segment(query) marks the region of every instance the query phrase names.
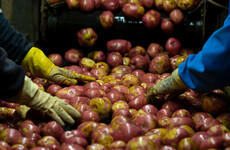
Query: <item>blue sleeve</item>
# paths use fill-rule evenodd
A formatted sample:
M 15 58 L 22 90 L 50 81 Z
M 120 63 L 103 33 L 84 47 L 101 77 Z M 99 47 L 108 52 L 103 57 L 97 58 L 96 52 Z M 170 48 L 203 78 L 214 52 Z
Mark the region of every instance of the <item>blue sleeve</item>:
M 33 46 L 25 37 L 24 35 L 15 29 L 5 17 L 3 13 L 1 12 L 1 8 L 0 10 L 0 47 L 4 48 L 6 51 L 8 55 L 8 58 L 14 61 L 15 63 L 20 64 L 27 53 Z
M 178 73 L 184 83 L 190 88 L 198 92 L 205 92 L 210 90 L 222 88 L 230 85 L 230 16 L 228 16 L 225 21 L 223 26 L 212 34 L 206 42 L 203 47 L 201 51 L 197 54 L 189 55 L 185 62 L 179 65 Z
M 13 96 L 20 90 L 24 82 L 25 72 L 23 68 L 19 65 L 18 65 L 11 60 L 7 58 L 7 54 L 5 50 L 2 48 L 0 48 L 0 86 L 0 99 L 3 100 L 4 100 Z

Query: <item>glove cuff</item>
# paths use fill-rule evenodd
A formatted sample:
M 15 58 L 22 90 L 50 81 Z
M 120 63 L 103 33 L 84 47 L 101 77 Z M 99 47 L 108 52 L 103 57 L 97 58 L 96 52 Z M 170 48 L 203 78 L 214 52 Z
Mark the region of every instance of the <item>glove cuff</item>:
M 45 55 L 39 48 L 33 47 L 32 47 L 27 54 L 23 60 L 21 65 L 22 65 L 25 70 L 30 72 L 35 76 L 40 77 L 47 78 L 47 77 L 52 69 L 55 65 L 53 64 L 51 60 L 48 59 Z
M 188 88 L 181 79 L 178 73 L 178 67 L 177 69 L 173 71 L 171 75 L 172 77 L 172 85 L 175 89 L 180 90 L 184 90 Z

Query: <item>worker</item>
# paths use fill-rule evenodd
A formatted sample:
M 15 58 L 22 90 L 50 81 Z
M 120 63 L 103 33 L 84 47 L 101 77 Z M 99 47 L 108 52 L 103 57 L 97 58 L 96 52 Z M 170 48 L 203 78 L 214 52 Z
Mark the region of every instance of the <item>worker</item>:
M 214 32 L 208 39 L 203 46 L 201 51 L 196 54 L 192 54 L 187 57 L 186 61 L 180 64 L 178 68 L 172 72 L 170 77 L 164 79 L 156 84 L 149 87 L 147 93 L 147 100 L 156 95 L 161 95 L 180 92 L 180 91 L 184 91 L 189 88 L 197 92 L 207 92 L 211 90 L 218 89 L 222 89 L 226 86 L 230 86 L 230 16 L 228 12 L 228 15 L 224 22 L 223 26 Z
M 3 100 L 28 106 L 33 109 L 38 110 L 46 114 L 56 121 L 62 126 L 66 126 L 66 123 L 70 124 L 74 124 L 76 122 L 74 120 L 81 117 L 80 113 L 73 107 L 62 100 L 47 93 L 43 91 L 38 89 L 38 87 L 29 77 L 25 76 L 25 71 L 31 72 L 33 76 L 44 78 L 59 84 L 72 85 L 77 84 L 77 80 L 88 81 L 94 81 L 96 78 L 75 73 L 66 69 L 56 66 L 51 62 L 39 48 L 33 46 L 33 44 L 28 41 L 23 34 L 16 30 L 5 17 L 1 9 L 0 10 L 0 99 Z

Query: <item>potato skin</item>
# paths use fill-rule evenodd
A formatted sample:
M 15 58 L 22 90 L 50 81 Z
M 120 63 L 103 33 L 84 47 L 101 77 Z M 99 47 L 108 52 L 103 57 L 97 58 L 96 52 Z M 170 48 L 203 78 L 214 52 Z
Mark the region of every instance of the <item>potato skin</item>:
M 107 42 L 107 50 L 110 52 L 118 52 L 122 54 L 128 53 L 128 52 L 131 48 L 131 42 L 123 39 L 113 39 L 115 40 L 111 40 Z
M 79 0 L 79 6 L 82 11 L 84 11 L 89 12 L 94 10 L 95 8 L 95 0 Z
M 114 25 L 115 19 L 114 18 L 114 14 L 110 11 L 104 11 L 100 14 L 99 18 L 101 25 L 104 29 L 108 29 L 112 27 Z
M 146 28 L 150 29 L 154 29 L 158 27 L 160 25 L 161 21 L 161 14 L 157 11 L 152 9 L 148 11 L 143 15 L 142 20 L 143 23 Z
M 122 7 L 122 11 L 126 17 L 134 19 L 136 19 L 140 18 L 144 15 L 145 11 L 144 7 L 138 4 L 134 3 L 127 3 Z

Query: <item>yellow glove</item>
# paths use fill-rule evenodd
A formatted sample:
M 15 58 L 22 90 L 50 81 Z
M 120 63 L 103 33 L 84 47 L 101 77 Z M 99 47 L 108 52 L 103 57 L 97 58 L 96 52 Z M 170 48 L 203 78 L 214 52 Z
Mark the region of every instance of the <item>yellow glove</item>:
M 6 101 L 8 101 L 21 104 L 21 105 L 25 105 L 48 115 L 62 126 L 64 127 L 65 126 L 65 122 L 69 124 L 73 124 L 75 123 L 74 119 L 82 117 L 81 116 L 81 114 L 74 108 L 73 107 L 62 100 L 56 97 L 54 97 L 47 93 L 43 91 L 38 89 L 38 86 L 34 83 L 32 81 L 29 77 L 25 76 L 24 83 L 22 88 L 16 95 L 11 98 Z
M 77 80 L 86 81 L 93 81 L 96 79 L 95 78 L 88 76 L 76 73 L 71 71 L 67 69 L 61 68 L 53 64 L 51 60 L 49 60 L 41 50 L 35 47 L 32 47 L 27 54 L 23 60 L 22 63 L 23 68 L 27 71 L 31 72 L 34 76 L 39 77 L 45 78 L 49 80 L 57 83 L 60 84 L 72 85 L 77 84 Z
M 149 100 L 151 96 L 161 95 L 168 94 L 181 91 L 186 90 L 188 88 L 183 82 L 179 76 L 178 73 L 178 69 L 177 69 L 172 72 L 171 76 L 168 77 L 160 81 L 155 85 L 150 86 L 148 89 L 147 95 L 147 99 Z

